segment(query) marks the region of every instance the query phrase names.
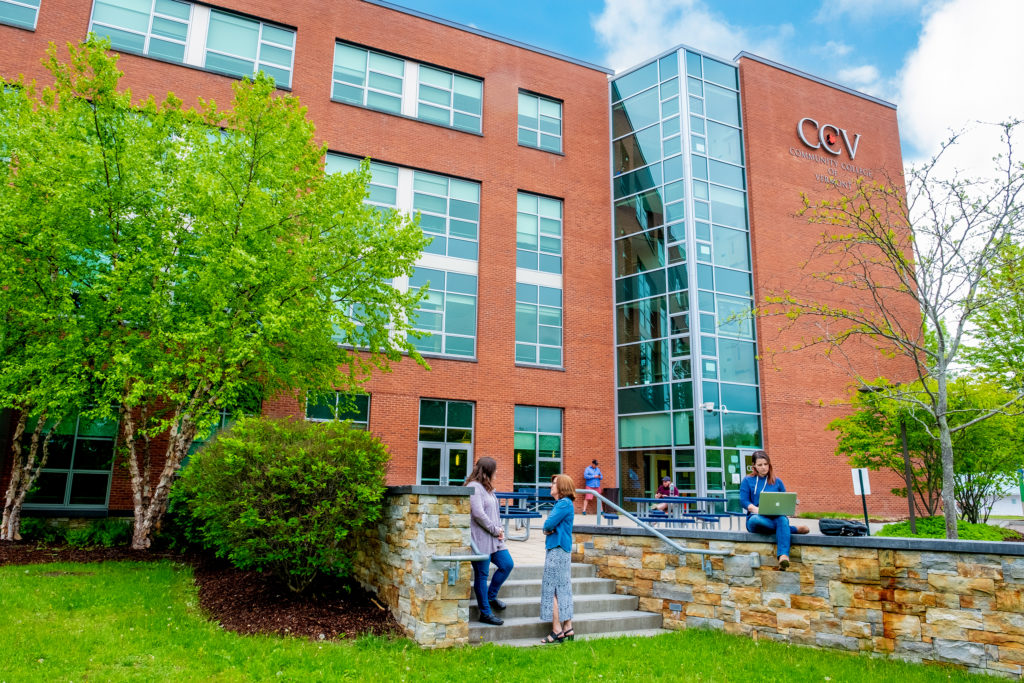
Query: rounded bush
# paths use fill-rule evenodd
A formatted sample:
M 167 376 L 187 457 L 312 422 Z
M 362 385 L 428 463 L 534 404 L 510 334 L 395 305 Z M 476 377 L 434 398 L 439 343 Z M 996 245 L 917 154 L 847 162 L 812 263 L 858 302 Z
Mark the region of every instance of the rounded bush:
M 320 576 L 344 577 L 351 571 L 351 562 L 345 542 L 352 531 L 379 518 L 385 483 L 385 466 L 390 453 L 374 435 L 355 429 L 343 422 L 320 423 L 259 417 L 242 419 L 193 456 L 178 482 L 203 545 L 239 568 L 269 572 L 296 593 L 304 591 Z
M 891 537 L 933 538 L 942 539 L 946 538 L 945 525 L 945 520 L 943 516 L 923 517 L 916 520 L 917 535 L 911 533 L 909 521 L 905 521 L 886 525 L 874 535 L 876 536 Z M 1011 530 L 993 525 L 972 523 L 962 520 L 957 520 L 958 538 L 962 540 L 1001 541 L 1014 538 L 1016 534 Z

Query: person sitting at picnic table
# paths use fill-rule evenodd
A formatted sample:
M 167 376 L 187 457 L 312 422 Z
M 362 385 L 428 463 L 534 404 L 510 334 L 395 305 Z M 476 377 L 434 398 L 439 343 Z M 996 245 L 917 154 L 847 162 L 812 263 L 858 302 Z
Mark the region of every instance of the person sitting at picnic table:
M 592 459 L 592 465 L 585 468 L 583 475 L 584 477 L 585 488 L 595 491 L 600 492 L 603 475 L 598 465 L 598 460 Z M 584 500 L 582 508 L 582 514 L 587 515 L 589 502 L 594 500 L 594 496 L 588 493 L 584 495 Z
M 489 555 L 488 559 L 472 562 L 474 577 L 473 586 L 479 610 L 479 622 L 499 626 L 504 623 L 502 619 L 494 615 L 493 610 L 505 610 L 506 604 L 496 597 L 499 590 L 512 571 L 514 564 L 506 545 L 503 527 L 501 523 L 498 500 L 494 492 L 493 480 L 497 466 L 496 460 L 489 457 L 482 457 L 477 460 L 465 484 L 473 490 L 470 499 L 471 537 L 480 554 Z M 491 562 L 497 566 L 488 586 L 488 576 Z
M 655 498 L 676 497 L 680 495 L 678 489 L 669 476 L 663 476 L 661 483 L 655 495 Z M 657 503 L 651 508 L 665 512 L 668 508 L 669 503 Z
M 790 562 L 789 555 L 791 543 L 791 534 L 808 534 L 810 529 L 805 525 L 791 526 L 787 517 L 783 515 L 760 515 L 758 507 L 763 492 L 786 492 L 782 479 L 775 477 L 771 462 L 766 452 L 760 449 L 752 454 L 754 473 L 744 478 L 740 486 L 740 504 L 747 514 L 746 525 L 748 532 L 776 536 L 778 561 L 781 569 L 788 569 Z

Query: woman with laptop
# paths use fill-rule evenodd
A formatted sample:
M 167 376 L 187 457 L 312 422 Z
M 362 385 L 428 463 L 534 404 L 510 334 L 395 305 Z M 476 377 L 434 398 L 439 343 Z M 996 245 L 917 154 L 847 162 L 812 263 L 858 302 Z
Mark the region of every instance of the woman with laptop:
M 742 480 L 740 488 L 740 504 L 747 513 L 746 525 L 748 532 L 776 536 L 778 560 L 780 568 L 784 570 L 788 568 L 790 563 L 789 556 L 791 541 L 791 534 L 809 534 L 809 528 L 805 526 L 790 526 L 788 515 L 795 514 L 796 493 L 785 493 L 786 489 L 781 479 L 775 477 L 770 459 L 765 451 L 759 450 L 752 455 L 754 473 Z

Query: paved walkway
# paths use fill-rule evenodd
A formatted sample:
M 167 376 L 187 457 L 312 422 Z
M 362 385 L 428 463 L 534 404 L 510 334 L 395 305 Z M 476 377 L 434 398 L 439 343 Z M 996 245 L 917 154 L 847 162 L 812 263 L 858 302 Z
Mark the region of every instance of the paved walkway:
M 508 541 L 509 550 L 515 563 L 523 566 L 532 565 L 543 565 L 545 552 L 544 543 L 544 535 L 542 529 L 543 520 L 532 520 L 530 536 L 527 541 Z M 811 534 L 820 534 L 817 519 L 798 519 L 794 518 L 790 521 L 794 525 L 805 525 L 809 527 Z M 596 516 L 592 514 L 585 516 L 577 513 L 573 522 L 578 526 L 593 525 L 596 521 Z M 727 522 L 723 522 L 722 530 L 745 531 L 742 519 L 735 519 L 731 530 Z M 630 528 L 636 528 L 635 524 L 622 516 L 614 521 L 614 525 Z M 875 534 L 884 524 L 872 522 L 870 531 Z M 510 529 L 513 534 L 517 533 L 514 529 Z

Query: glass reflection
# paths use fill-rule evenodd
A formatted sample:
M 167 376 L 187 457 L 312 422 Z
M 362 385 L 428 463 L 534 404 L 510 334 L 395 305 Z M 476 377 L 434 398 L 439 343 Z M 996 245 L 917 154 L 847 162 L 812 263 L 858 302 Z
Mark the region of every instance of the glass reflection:
M 614 217 L 616 236 L 627 235 L 663 224 L 663 205 L 660 193 L 656 190 L 615 202 Z
M 630 275 L 639 272 L 654 270 L 664 266 L 664 231 L 661 227 L 647 232 L 637 234 L 617 240 L 615 245 L 616 249 L 616 276 Z
M 631 386 L 664 382 L 668 380 L 669 368 L 669 359 L 665 342 L 660 340 L 655 342 L 647 342 L 620 347 L 617 352 L 618 360 L 618 374 L 620 386 Z
M 665 310 L 666 306 L 664 297 L 657 297 L 620 305 L 616 308 L 616 316 L 618 343 L 628 343 L 665 337 L 667 328 Z

